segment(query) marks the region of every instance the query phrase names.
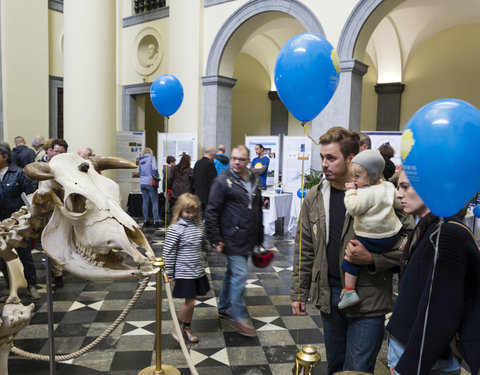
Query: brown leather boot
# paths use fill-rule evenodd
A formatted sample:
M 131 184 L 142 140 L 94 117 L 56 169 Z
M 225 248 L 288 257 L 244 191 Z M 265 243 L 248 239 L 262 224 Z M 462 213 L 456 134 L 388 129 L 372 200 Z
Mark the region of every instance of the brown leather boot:
M 199 338 L 193 333 L 190 326 L 183 326 L 183 335 L 185 339 L 186 340 L 191 343 L 195 343 L 199 342 Z

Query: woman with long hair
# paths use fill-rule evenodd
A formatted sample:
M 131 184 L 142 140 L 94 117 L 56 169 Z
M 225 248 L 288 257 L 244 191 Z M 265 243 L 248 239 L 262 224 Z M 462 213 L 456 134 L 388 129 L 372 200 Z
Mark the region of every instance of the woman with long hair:
M 143 203 L 142 204 L 142 212 L 144 219 L 143 230 L 152 225 L 149 220 L 149 205 L 151 201 L 154 222 L 153 223 L 153 227 L 158 228 L 161 226 L 159 222 L 158 197 L 158 181 L 157 186 L 153 183 L 154 177 L 158 178 L 158 171 L 157 162 L 152 150 L 147 146 L 143 150 L 139 159 L 140 186 L 142 194 Z
M 171 175 L 168 181 L 168 188 L 171 189 L 171 207 L 173 208 L 179 196 L 185 193 L 193 193 L 193 170 L 191 167 L 191 157 L 187 154 L 183 153 L 179 163 L 173 167 Z

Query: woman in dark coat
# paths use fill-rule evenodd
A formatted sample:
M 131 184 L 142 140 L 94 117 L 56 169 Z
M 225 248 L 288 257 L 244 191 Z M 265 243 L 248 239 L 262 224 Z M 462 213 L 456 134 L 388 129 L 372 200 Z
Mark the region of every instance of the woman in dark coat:
M 172 169 L 171 174 L 168 180 L 167 184 L 169 189 L 171 189 L 171 208 L 173 209 L 174 206 L 178 197 L 184 193 L 193 193 L 193 170 L 190 165 L 191 165 L 191 159 L 189 155 L 184 153 L 181 157 L 179 164 L 175 165 Z

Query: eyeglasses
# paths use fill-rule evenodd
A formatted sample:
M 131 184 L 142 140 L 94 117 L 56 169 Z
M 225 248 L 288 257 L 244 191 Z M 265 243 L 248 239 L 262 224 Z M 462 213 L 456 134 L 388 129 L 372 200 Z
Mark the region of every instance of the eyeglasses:
M 247 160 L 249 159 L 245 158 L 231 157 L 231 160 L 234 161 L 244 162 L 249 161 Z

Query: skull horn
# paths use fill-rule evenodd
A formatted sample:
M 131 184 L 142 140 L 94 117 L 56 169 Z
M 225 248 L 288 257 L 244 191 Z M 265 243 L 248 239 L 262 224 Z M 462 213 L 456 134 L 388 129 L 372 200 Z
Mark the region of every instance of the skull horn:
M 92 156 L 94 157 L 89 157 L 89 159 L 92 163 L 96 171 L 100 171 L 110 169 L 133 169 L 138 167 L 135 164 L 125 159 L 117 157 Z
M 34 181 L 42 181 L 50 179 L 54 177 L 52 170 L 48 163 L 42 162 L 32 162 L 34 163 L 27 164 L 24 168 L 24 173 L 27 178 Z

